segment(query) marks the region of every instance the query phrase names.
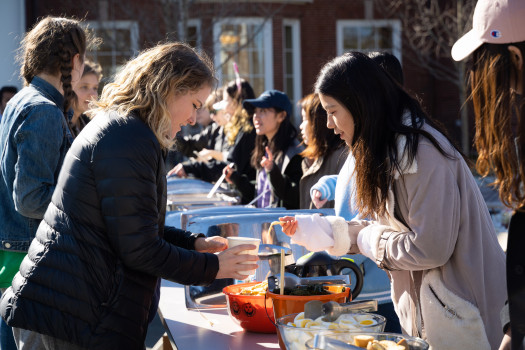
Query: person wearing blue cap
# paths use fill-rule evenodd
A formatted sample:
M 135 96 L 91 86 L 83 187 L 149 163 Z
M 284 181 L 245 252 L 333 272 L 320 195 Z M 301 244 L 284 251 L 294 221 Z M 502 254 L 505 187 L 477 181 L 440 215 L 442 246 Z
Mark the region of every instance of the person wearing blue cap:
M 280 206 L 289 209 L 299 209 L 299 182 L 302 176 L 302 157 L 299 153 L 304 151 L 297 138 L 297 131 L 291 122 L 290 117 L 292 110 L 292 105 L 287 95 L 279 90 L 269 90 L 262 93 L 258 98 L 245 100 L 243 104 L 244 108 L 254 110 L 253 121 L 256 132 L 255 148 L 251 157 L 251 164 L 257 171 L 255 184 L 247 178 L 230 167 L 224 168 L 224 173 L 228 182 L 235 185 L 243 196 L 256 193 L 256 197 L 251 204 L 255 203 L 259 208 Z

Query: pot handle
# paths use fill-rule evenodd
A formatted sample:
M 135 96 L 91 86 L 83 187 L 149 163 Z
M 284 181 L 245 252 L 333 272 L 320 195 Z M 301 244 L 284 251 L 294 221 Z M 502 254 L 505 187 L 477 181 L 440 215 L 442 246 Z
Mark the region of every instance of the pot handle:
M 341 274 L 341 272 L 344 268 L 348 268 L 352 270 L 356 277 L 356 282 L 355 287 L 352 291 L 352 301 L 358 296 L 362 289 L 363 285 L 364 277 L 362 271 L 357 264 L 356 264 L 349 258 L 341 257 L 338 262 L 333 265 L 336 269 L 335 274 Z

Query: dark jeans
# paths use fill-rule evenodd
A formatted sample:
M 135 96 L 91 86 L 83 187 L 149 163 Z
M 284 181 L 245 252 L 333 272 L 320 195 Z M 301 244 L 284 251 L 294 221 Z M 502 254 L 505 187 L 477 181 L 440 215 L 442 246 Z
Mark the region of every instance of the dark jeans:
M 12 328 L 6 324 L 4 320 L 2 318 L 0 325 L 0 349 L 3 350 L 17 350 L 17 348 L 15 344 L 13 335 Z
M 378 310 L 376 313 L 386 317 L 387 320 L 384 332 L 401 333 L 401 328 L 399 320 L 394 308 L 393 303 L 387 303 L 378 305 Z
M 0 349 L 3 350 L 17 350 L 17 348 L 14 339 L 12 328 L 6 324 L 4 320 L 0 318 Z M 6 289 L 2 289 L 2 293 L 4 290 Z

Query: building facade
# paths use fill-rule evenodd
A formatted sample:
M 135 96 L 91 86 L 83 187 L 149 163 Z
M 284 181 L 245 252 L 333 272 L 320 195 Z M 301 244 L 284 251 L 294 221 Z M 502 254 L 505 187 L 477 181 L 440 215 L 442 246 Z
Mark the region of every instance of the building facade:
M 358 50 L 364 52 L 386 50 L 396 55 L 402 61 L 407 89 L 420 97 L 427 112 L 443 123 L 453 139 L 461 145 L 460 96 L 457 85 L 447 81 L 437 79 L 429 70 L 407 58 L 413 48 L 405 46 L 403 39 L 403 22 L 399 19 L 384 17 L 373 0 L 210 0 L 85 0 L 80 2 L 75 0 L 26 0 L 24 4 L 26 28 L 30 28 L 40 17 L 47 15 L 64 15 L 82 18 L 104 42 L 88 54 L 102 65 L 106 81 L 112 76 L 126 60 L 134 56 L 141 50 L 167 40 L 184 40 L 213 58 L 220 83 L 225 83 L 235 78 L 233 62 L 238 65 L 241 77 L 249 80 L 258 95 L 265 90 L 273 88 L 285 91 L 294 103 L 311 91 L 319 70 L 330 59 L 349 50 Z M 296 108 L 294 120 L 298 126 L 300 120 L 300 113 Z

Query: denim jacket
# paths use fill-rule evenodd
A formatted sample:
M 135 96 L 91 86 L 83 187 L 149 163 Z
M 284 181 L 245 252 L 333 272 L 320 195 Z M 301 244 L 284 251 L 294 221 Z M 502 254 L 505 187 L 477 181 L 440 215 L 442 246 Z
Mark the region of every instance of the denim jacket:
M 24 88 L 11 99 L 7 105 L 0 123 L 0 203 L 0 238 L 1 244 L 0 249 L 12 251 L 27 252 L 30 243 L 35 236 L 37 228 L 50 202 L 65 155 L 71 144 L 72 137 L 62 111 L 64 98 L 58 90 L 41 78 L 35 76 L 30 85 Z

